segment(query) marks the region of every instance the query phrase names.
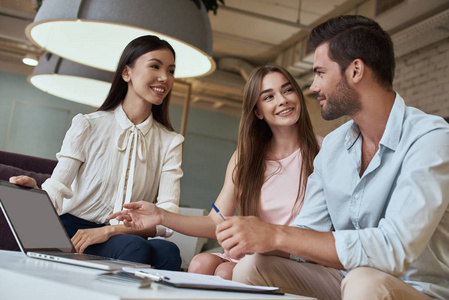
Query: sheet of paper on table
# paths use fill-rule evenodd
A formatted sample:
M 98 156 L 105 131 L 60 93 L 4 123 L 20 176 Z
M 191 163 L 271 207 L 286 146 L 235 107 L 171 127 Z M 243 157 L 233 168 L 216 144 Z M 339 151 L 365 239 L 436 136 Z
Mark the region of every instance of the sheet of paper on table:
M 277 287 L 256 286 L 248 285 L 241 283 L 224 279 L 218 276 L 206 275 L 192 273 L 171 271 L 160 270 L 149 268 L 123 268 L 123 271 L 134 274 L 137 276 L 149 278 L 160 283 L 166 284 L 177 287 L 184 288 L 210 289 L 215 290 L 221 290 L 247 292 L 277 294 L 282 294 Z

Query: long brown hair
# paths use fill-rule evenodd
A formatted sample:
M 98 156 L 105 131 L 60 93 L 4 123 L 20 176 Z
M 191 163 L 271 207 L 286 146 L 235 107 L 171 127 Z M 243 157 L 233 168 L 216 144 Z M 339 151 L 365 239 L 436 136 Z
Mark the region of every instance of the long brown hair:
M 131 41 L 125 48 L 121 56 L 115 73 L 114 74 L 110 90 L 108 95 L 104 102 L 98 109 L 98 111 L 114 110 L 124 99 L 128 90 L 128 84 L 122 79 L 122 73 L 126 66 L 133 67 L 137 59 L 141 56 L 149 52 L 162 49 L 166 49 L 170 50 L 175 58 L 176 58 L 174 50 L 170 44 L 164 40 L 159 39 L 157 36 L 149 35 L 145 35 L 137 38 Z M 152 114 L 154 119 L 171 131 L 174 131 L 169 118 L 169 104 L 171 96 L 171 90 L 165 98 L 161 105 L 152 105 Z
M 301 110 L 299 119 L 297 123 L 297 129 L 302 157 L 302 163 L 300 179 L 303 183 L 299 190 L 305 189 L 307 178 L 313 171 L 313 161 L 319 150 L 319 146 L 315 136 L 303 94 L 298 84 L 288 71 L 279 66 L 273 65 L 268 65 L 256 68 L 250 76 L 244 90 L 244 98 L 242 114 L 239 131 L 239 137 L 237 151 L 237 163 L 234 172 L 234 181 L 236 188 L 236 198 L 238 202 L 237 208 L 238 214 L 244 216 L 253 215 L 258 216 L 259 212 L 259 202 L 262 186 L 265 180 L 265 172 L 266 168 L 265 161 L 267 157 L 268 147 L 270 141 L 273 135 L 271 129 L 265 121 L 257 118 L 255 112 L 260 93 L 262 80 L 268 74 L 274 72 L 281 73 L 290 82 L 300 101 Z

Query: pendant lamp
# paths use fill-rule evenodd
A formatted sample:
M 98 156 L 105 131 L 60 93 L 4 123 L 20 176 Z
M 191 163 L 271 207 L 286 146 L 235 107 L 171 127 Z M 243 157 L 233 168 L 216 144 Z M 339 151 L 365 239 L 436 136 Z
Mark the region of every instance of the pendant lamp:
M 38 11 L 34 20 L 26 29 L 27 36 L 32 42 L 48 51 L 68 60 L 106 71 L 115 71 L 120 55 L 127 44 L 132 40 L 140 36 L 149 34 L 156 35 L 170 43 L 176 51 L 176 68 L 175 77 L 182 78 L 203 76 L 212 73 L 215 69 L 215 63 L 212 57 L 212 34 L 209 19 L 204 5 L 199 9 L 193 0 L 45 0 Z
M 43 91 L 58 97 L 99 108 L 104 101 L 110 89 L 113 73 L 79 64 L 59 57 L 50 53 L 46 53 L 39 58 L 39 63 L 34 69 L 33 73 L 28 77 L 28 81 L 33 85 Z

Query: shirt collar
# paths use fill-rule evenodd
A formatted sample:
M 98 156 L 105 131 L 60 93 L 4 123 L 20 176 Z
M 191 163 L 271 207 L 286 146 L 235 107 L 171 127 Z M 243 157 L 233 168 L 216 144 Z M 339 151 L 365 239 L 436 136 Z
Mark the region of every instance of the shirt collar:
M 116 119 L 123 131 L 124 131 L 134 126 L 138 128 L 143 134 L 144 135 L 146 135 L 152 126 L 153 124 L 153 118 L 152 114 L 143 122 L 137 125 L 135 125 L 129 120 L 124 111 L 121 104 L 115 109 L 114 114 Z
M 396 150 L 397 146 L 399 143 L 402 132 L 402 124 L 404 119 L 406 107 L 404 101 L 400 95 L 396 92 L 396 97 L 387 122 L 386 127 L 381 139 L 380 144 L 393 150 Z M 360 130 L 357 124 L 353 120 L 352 123 L 345 137 L 345 146 L 348 151 L 354 144 L 360 135 Z
M 395 100 L 388 119 L 384 133 L 379 144 L 391 149 L 395 151 L 401 139 L 402 131 L 402 125 L 404 121 L 406 108 L 404 101 L 400 95 L 397 92 L 396 95 Z
M 352 123 L 345 137 L 345 145 L 347 150 L 348 150 L 354 145 L 361 133 L 359 128 L 357 124 L 353 121 L 351 120 Z

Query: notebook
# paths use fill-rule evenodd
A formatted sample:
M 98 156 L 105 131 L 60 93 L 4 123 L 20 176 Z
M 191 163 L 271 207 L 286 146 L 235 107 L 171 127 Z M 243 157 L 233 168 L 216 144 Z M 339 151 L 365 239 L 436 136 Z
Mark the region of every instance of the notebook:
M 75 249 L 62 224 L 47 193 L 41 190 L 17 185 L 4 181 L 0 181 L 0 206 L 22 252 L 29 257 L 48 260 L 105 270 L 118 270 L 124 267 L 151 267 L 151 266 L 143 264 L 91 255 L 75 253 Z

